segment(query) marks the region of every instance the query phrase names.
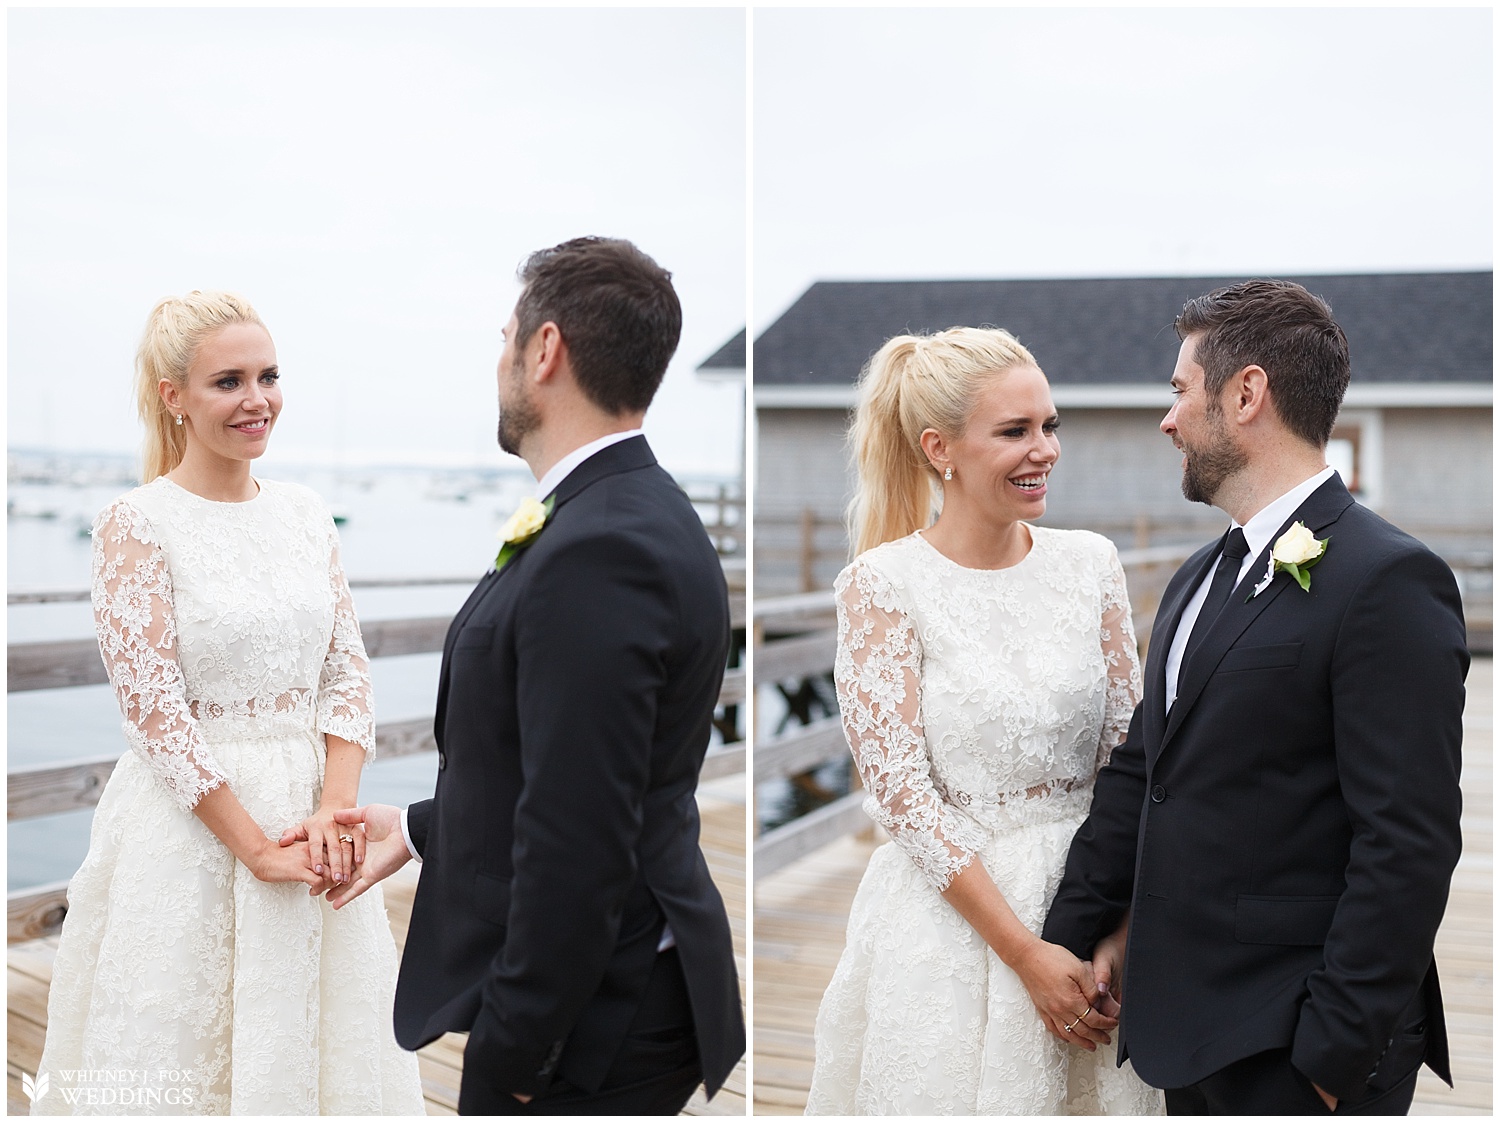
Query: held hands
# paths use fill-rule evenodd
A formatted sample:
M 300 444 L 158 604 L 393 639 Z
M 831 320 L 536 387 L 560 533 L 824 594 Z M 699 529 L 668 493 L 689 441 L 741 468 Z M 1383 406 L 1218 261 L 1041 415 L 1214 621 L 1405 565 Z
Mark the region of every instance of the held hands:
M 392 805 L 371 804 L 360 807 L 335 811 L 336 822 L 346 827 L 361 827 L 368 844 L 351 881 L 336 887 L 328 893 L 328 899 L 335 909 L 341 908 L 404 866 L 411 858 L 401 827 L 401 809 Z
M 1079 960 L 1063 947 L 1037 939 L 1013 965 L 1049 1031 L 1062 1040 L 1093 1052 L 1097 1045 L 1110 1043 L 1109 1031 L 1118 1025 L 1117 1017 L 1096 1008 L 1098 989 L 1092 965 Z
M 310 884 L 310 896 L 318 896 L 352 878 L 354 869 L 363 860 L 365 841 L 362 829 L 343 827 L 333 820 L 333 809 L 321 809 L 302 823 L 283 832 L 275 849 L 297 854 L 313 877 L 298 878 Z
M 358 856 L 344 881 L 337 883 L 330 877 L 311 891 L 314 895 L 327 891 L 328 899 L 335 909 L 342 907 L 403 866 L 411 858 L 400 825 L 401 809 L 389 805 L 372 804 L 362 807 L 338 809 L 330 813 L 337 832 L 354 836 Z M 293 847 L 308 839 L 315 816 L 297 827 L 288 829 L 281 838 L 281 847 Z
M 300 881 L 310 886 L 310 895 L 321 894 L 333 886 L 333 882 L 324 876 L 320 863 L 316 863 L 312 857 L 305 835 L 293 837 L 300 828 L 293 828 L 283 835 L 279 845 L 266 838 L 264 846 L 245 863 L 258 880 L 269 883 Z
M 301 823 L 300 832 L 308 841 L 316 872 L 321 873 L 335 885 L 345 884 L 352 878 L 355 867 L 364 862 L 366 842 L 363 828 L 343 826 L 333 818 L 338 808 L 325 805 Z

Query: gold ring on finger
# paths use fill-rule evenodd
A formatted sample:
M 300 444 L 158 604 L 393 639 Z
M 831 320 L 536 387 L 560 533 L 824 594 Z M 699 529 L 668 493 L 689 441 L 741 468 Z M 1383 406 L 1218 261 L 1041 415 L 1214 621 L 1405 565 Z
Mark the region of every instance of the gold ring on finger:
M 342 843 L 347 843 L 352 844 L 354 840 L 352 836 L 348 835 L 340 835 L 338 840 Z

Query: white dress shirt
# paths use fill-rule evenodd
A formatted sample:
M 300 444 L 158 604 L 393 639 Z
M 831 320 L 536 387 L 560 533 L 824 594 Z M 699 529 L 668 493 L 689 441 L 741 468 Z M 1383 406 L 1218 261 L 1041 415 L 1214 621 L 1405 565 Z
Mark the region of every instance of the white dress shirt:
M 632 437 L 643 435 L 643 430 L 638 428 L 609 434 L 577 448 L 560 459 L 539 479 L 534 495 L 539 500 L 543 500 L 558 488 L 571 472 L 588 459 L 603 449 Z
M 1242 527 L 1248 548 L 1235 584 L 1242 581 L 1278 529 L 1314 491 L 1336 473 L 1334 468 L 1326 467 L 1320 472 L 1289 490 L 1256 513 Z M 1211 584 L 1215 567 L 1210 567 L 1183 612 L 1169 649 L 1165 671 L 1167 706 L 1169 712 L 1177 697 L 1178 679 L 1184 651 Z
M 536 499 L 543 500 L 555 491 L 574 470 L 597 453 L 610 446 L 636 436 L 643 435 L 643 430 L 638 428 L 612 433 L 581 446 L 566 455 L 553 465 L 538 481 L 534 494 Z M 407 809 L 402 809 L 400 821 L 403 837 L 411 856 L 420 863 L 422 859 L 413 843 L 408 826 Z M 668 925 L 663 931 L 658 947 L 659 952 L 675 946 L 675 939 Z

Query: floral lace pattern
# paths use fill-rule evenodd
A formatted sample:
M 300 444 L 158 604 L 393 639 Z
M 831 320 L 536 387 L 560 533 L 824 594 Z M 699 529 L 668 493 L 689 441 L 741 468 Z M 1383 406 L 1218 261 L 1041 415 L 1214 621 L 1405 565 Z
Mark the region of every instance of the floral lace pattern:
M 1057 887 L 1073 834 L 1087 814 L 1095 773 L 1124 735 L 1142 688 L 1123 570 L 1109 540 L 1087 532 L 1032 528 L 1033 547 L 1021 564 L 999 571 L 969 570 L 950 561 L 918 534 L 875 548 L 859 558 L 837 578 L 838 640 L 834 677 L 851 752 L 869 795 L 864 807 L 893 840 L 874 854 L 851 909 L 847 945 L 818 1013 L 815 1066 L 807 1114 L 1160 1114 L 1161 1098 L 1104 1049 L 1087 1054 L 1048 1035 L 1019 980 L 940 894 L 964 867 L 981 861 L 1023 923 L 1038 933 Z
M 203 725 L 214 724 L 220 736 L 261 736 L 315 728 L 364 746 L 367 760 L 374 758 L 374 731 L 367 660 L 338 553 L 333 525 L 320 501 L 307 490 L 265 482 L 263 495 L 245 504 L 214 503 L 189 493 L 163 477 L 108 506 L 95 521 L 92 598 L 101 652 L 121 706 L 127 743 L 147 760 L 177 804 L 186 810 L 225 779 L 204 743 Z M 292 581 L 292 573 L 308 564 L 327 576 L 316 586 Z
M 116 768 L 95 811 L 88 856 L 69 884 L 69 907 L 56 954 L 42 1061 L 53 1091 L 33 1104 L 33 1114 L 423 1114 L 416 1058 L 397 1047 L 390 1021 L 398 959 L 378 887 L 337 913 L 298 883 L 260 883 L 190 811 L 205 793 L 226 784 L 269 838 L 300 822 L 319 806 L 326 732 L 374 749 L 368 664 L 326 506 L 305 488 L 263 481 L 257 498 L 241 504 L 210 503 L 161 478 L 112 503 L 95 522 L 93 602 L 102 654 L 121 707 L 129 751 Z M 78 1072 L 112 1073 L 147 1073 L 134 1102 L 77 1088 Z
M 975 571 L 956 566 L 917 535 L 870 552 L 845 570 L 835 582 L 839 626 L 834 678 L 848 741 L 869 795 L 866 808 L 939 891 L 945 888 L 991 835 L 1020 816 L 1029 820 L 1054 802 L 1071 808 L 1070 792 L 1091 788 L 1093 777 L 1125 734 L 1142 686 L 1124 576 L 1111 546 L 1102 538 L 1036 530 L 1034 548 L 1015 570 Z M 1042 805 L 1017 805 L 1026 799 L 1047 801 Z

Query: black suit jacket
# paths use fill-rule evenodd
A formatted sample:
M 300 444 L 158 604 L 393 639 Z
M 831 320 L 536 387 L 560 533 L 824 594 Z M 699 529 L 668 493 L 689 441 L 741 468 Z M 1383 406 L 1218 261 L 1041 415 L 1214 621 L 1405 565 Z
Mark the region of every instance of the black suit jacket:
M 1149 1084 L 1185 1088 L 1232 1062 L 1266 1049 L 1291 1046 L 1293 1063 L 1304 1075 L 1340 1099 L 1360 1100 L 1381 1057 L 1425 992 L 1430 1030 L 1427 1064 L 1448 1080 L 1447 1047 L 1432 951 L 1459 851 L 1461 717 L 1468 657 L 1458 590 L 1448 567 L 1420 543 L 1356 504 L 1336 476 L 1318 488 L 1281 528 L 1299 520 L 1329 544 L 1305 592 L 1284 572 L 1256 597 L 1246 600 L 1266 571 L 1270 550 L 1262 552 L 1179 677 L 1179 693 L 1169 715 L 1165 706 L 1165 659 L 1185 604 L 1219 557 L 1220 541 L 1201 549 L 1174 575 L 1163 596 L 1146 670 L 1145 695 L 1124 741 L 1098 779 L 1090 814 L 1076 836 L 1043 935 L 1085 958 L 1131 907 L 1119 1051 Z
M 730 623 L 722 567 L 688 498 L 657 464 L 643 437 L 605 447 L 574 470 L 560 485 L 549 524 L 498 573 L 486 575 L 454 619 L 445 644 L 435 719 L 440 768 L 434 798 L 410 807 L 407 823 L 423 861 L 395 998 L 396 1036 L 410 1050 L 452 1030 L 469 1031 L 464 1080 L 482 1078 L 496 1090 L 534 1095 L 558 1076 L 587 1092 L 597 1091 L 640 1003 L 664 924 L 671 924 L 687 984 L 707 1091 L 715 1092 L 743 1052 L 744 1034 L 729 924 L 701 851 L 695 791 L 726 662 Z

